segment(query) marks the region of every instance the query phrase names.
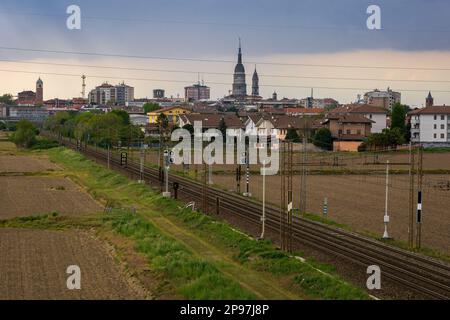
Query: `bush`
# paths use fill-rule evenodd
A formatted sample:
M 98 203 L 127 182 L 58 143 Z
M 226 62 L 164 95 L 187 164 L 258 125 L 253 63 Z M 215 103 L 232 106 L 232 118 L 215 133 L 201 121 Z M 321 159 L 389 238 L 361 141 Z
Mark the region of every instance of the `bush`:
M 17 129 L 15 133 L 12 135 L 11 140 L 18 146 L 24 148 L 29 148 L 35 144 L 36 142 L 36 138 L 37 130 L 36 128 L 30 121 L 26 120 L 20 120 L 17 125 Z
M 33 150 L 44 150 L 51 149 L 57 147 L 59 147 L 59 143 L 57 141 L 45 139 L 40 139 L 36 141 L 30 149 Z
M 318 147 L 323 148 L 321 149 L 331 150 L 332 148 L 332 135 L 329 129 L 327 128 L 322 128 L 318 130 L 314 136 L 313 144 Z

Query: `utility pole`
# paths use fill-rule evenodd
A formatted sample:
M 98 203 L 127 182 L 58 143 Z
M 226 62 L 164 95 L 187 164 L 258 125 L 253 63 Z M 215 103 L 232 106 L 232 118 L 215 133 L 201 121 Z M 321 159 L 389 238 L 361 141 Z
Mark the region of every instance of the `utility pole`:
M 385 206 L 384 225 L 384 230 L 383 239 L 388 239 L 390 238 L 388 232 L 389 215 L 388 214 L 388 204 L 389 184 L 389 160 L 387 160 L 386 171 L 386 185 L 385 202 Z
M 109 170 L 110 168 L 110 145 L 108 142 L 107 155 L 107 164 Z
M 280 218 L 280 237 L 281 249 L 288 252 L 292 252 L 292 212 L 293 208 L 292 195 L 292 183 L 293 173 L 292 169 L 293 165 L 293 147 L 292 142 L 284 142 L 282 145 L 282 152 L 281 157 L 282 157 L 280 174 L 281 178 L 281 195 Z
M 202 195 L 202 201 L 203 203 L 202 208 L 204 213 L 207 214 L 207 174 L 207 166 L 206 162 L 204 162 L 203 167 L 203 176 Z
M 266 186 L 266 162 L 264 159 L 263 164 L 263 168 L 262 172 L 263 180 L 263 187 L 262 206 L 262 215 L 261 219 L 262 223 L 262 230 L 261 234 L 260 239 L 264 239 L 265 231 L 265 222 L 266 218 L 265 205 L 265 200 L 266 190 L 265 192 Z
M 410 142 L 409 151 L 409 165 L 410 163 L 409 172 L 409 180 L 410 185 L 409 196 L 409 218 L 408 237 L 408 241 L 409 247 L 411 250 L 414 246 L 414 206 L 415 202 L 414 195 L 414 178 L 415 164 L 414 155 L 412 151 L 412 142 Z
M 416 229 L 417 227 L 416 234 L 416 248 L 421 248 L 421 236 L 422 214 L 422 200 L 423 193 L 422 195 L 423 173 L 423 148 L 421 144 L 420 143 L 418 153 L 419 151 L 418 160 L 418 177 L 417 200 L 417 204 Z
M 82 78 L 82 98 L 85 99 L 86 93 L 85 95 L 86 89 L 86 84 L 85 79 L 86 81 L 86 76 L 83 74 L 81 78 Z
M 305 135 L 306 134 L 306 130 L 304 131 L 303 144 L 302 162 L 301 171 L 300 191 L 299 212 L 305 214 L 307 209 L 306 200 L 307 195 L 306 186 L 306 182 L 307 168 L 306 164 L 307 158 L 307 139 Z
M 140 177 L 138 182 L 142 184 L 145 183 L 144 180 L 144 172 L 145 154 L 145 148 L 143 144 L 141 144 L 140 157 Z

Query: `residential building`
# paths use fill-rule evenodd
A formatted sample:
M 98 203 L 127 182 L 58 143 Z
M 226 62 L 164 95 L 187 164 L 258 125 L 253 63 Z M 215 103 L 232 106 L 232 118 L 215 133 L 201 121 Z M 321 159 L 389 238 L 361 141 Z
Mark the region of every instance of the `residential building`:
M 381 91 L 377 89 L 373 91 L 365 93 L 364 98 L 364 103 L 380 107 L 387 109 L 392 110 L 393 105 L 397 103 L 401 103 L 401 93 L 393 91 L 388 87 L 386 91 Z
M 154 89 L 153 92 L 153 98 L 156 99 L 161 99 L 165 98 L 165 90 L 163 89 Z
M 201 122 L 203 131 L 210 129 L 220 129 L 220 123 L 223 119 L 227 128 L 228 133 L 233 136 L 241 136 L 243 131 L 244 125 L 240 119 L 234 114 L 181 114 L 179 117 L 179 126 L 182 127 L 186 125 L 190 125 L 194 126 L 195 122 Z
M 151 112 L 147 114 L 149 118 L 149 124 L 156 124 L 161 113 L 167 116 L 168 120 L 170 124 L 176 125 L 179 123 L 178 120 L 178 116 L 184 114 L 189 114 L 193 112 L 189 109 L 177 106 L 173 106 L 175 107 L 164 108 Z
M 18 93 L 18 97 L 17 104 L 23 106 L 31 106 L 35 105 L 36 97 L 36 93 L 32 91 L 23 91 Z
M 333 150 L 338 151 L 357 151 L 363 140 L 371 134 L 371 128 L 374 121 L 371 120 L 360 114 L 347 114 L 343 115 L 328 115 L 326 119 L 321 124 L 329 129 L 334 140 L 333 146 Z
M 125 105 L 125 104 L 134 100 L 134 87 L 129 86 L 122 82 L 122 83 L 116 86 L 115 87 L 115 102 L 119 105 Z
M 429 106 L 422 109 L 418 109 L 409 113 L 411 120 L 411 141 L 414 143 L 422 143 L 431 146 L 450 146 L 450 106 L 444 106 Z
M 380 133 L 387 128 L 387 109 L 380 107 L 375 106 L 366 104 L 349 104 L 329 111 L 328 114 L 329 116 L 344 115 L 362 115 L 368 119 L 373 121 L 371 129 L 371 133 Z
M 115 98 L 115 87 L 106 82 L 99 86 L 98 86 L 90 92 L 89 97 L 89 104 L 105 105 L 109 102 L 113 102 Z
M 89 104 L 105 105 L 109 103 L 124 105 L 129 102 L 134 100 L 134 88 L 123 83 L 114 86 L 106 82 L 92 90 L 89 95 Z
M 210 100 L 210 87 L 206 86 L 199 83 L 191 86 L 185 87 L 185 101 L 188 102 L 192 102 L 202 100 Z
M 11 121 L 27 120 L 35 122 L 43 122 L 49 115 L 49 111 L 42 107 L 32 106 L 16 106 L 0 105 L 0 118 Z
M 287 115 L 294 116 L 301 116 L 299 117 L 306 116 L 319 116 L 325 113 L 326 111 L 325 109 L 321 108 L 286 108 L 285 111 Z

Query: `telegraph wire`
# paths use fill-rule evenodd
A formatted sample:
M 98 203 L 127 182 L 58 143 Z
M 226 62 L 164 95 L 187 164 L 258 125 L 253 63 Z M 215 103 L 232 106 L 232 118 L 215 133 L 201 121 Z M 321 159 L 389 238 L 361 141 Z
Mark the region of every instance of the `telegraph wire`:
M 120 58 L 140 59 L 145 60 L 156 60 L 179 61 L 215 63 L 225 63 L 236 64 L 235 60 L 216 59 L 186 58 L 156 56 L 134 55 L 111 53 L 91 52 L 75 51 L 59 50 L 41 49 L 25 48 L 0 46 L 0 50 L 18 51 L 27 52 L 48 53 L 72 55 L 91 56 L 111 57 Z M 376 69 L 399 70 L 411 70 L 434 71 L 450 71 L 450 67 L 446 68 L 446 67 L 433 68 L 429 67 L 412 67 L 390 66 L 373 66 L 351 65 L 323 64 L 290 63 L 259 61 L 247 61 L 246 63 L 251 64 L 264 65 L 287 66 L 314 67 L 327 68 L 365 69 Z
M 334 90 L 364 91 L 369 91 L 374 89 L 368 88 L 344 87 L 330 87 L 309 85 L 307 86 L 290 85 L 272 84 L 263 84 L 259 87 L 280 88 L 286 88 L 309 89 L 313 86 L 315 89 Z M 122 80 L 139 81 L 160 82 L 177 83 L 181 83 L 190 84 L 195 83 L 195 81 L 168 79 L 137 78 L 131 77 L 118 77 L 110 76 L 94 75 L 90 75 L 86 74 L 86 76 L 92 78 L 109 79 Z M 0 72 L 19 73 L 29 74 L 44 75 L 64 76 L 71 77 L 75 77 L 79 78 L 80 74 L 59 73 L 34 71 L 16 70 L 0 69 Z M 405 92 L 423 92 L 428 91 L 428 89 L 424 90 L 414 89 L 397 89 L 398 91 Z M 231 86 L 231 83 L 219 82 L 208 82 L 208 84 L 218 85 L 222 85 Z M 433 92 L 438 93 L 450 93 L 450 91 L 444 90 L 433 90 Z
M 202 71 L 177 70 L 171 69 L 136 68 L 134 67 L 108 66 L 97 65 L 79 64 L 44 62 L 39 62 L 23 60 L 18 60 L 0 59 L 0 62 L 11 63 L 45 65 L 53 66 L 76 67 L 85 68 L 108 69 L 118 70 L 137 71 L 163 72 L 172 73 L 198 74 L 198 73 L 210 75 L 217 75 L 232 76 L 233 73 L 220 72 Z M 359 78 L 337 77 L 306 76 L 283 75 L 273 74 L 259 74 L 260 77 L 275 78 L 309 79 L 324 80 L 332 80 L 355 81 L 372 81 L 395 82 L 404 82 L 427 83 L 450 83 L 450 80 L 427 80 L 405 79 Z M 251 76 L 251 74 L 246 74 L 247 76 Z

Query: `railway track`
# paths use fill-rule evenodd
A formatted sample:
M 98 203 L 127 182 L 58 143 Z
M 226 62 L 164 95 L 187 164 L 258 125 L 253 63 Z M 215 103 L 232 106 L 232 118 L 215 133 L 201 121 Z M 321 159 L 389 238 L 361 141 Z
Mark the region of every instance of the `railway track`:
M 394 247 L 358 234 L 299 217 L 294 217 L 292 227 L 292 235 L 294 240 L 312 247 L 317 250 L 335 255 L 366 268 L 370 265 L 376 265 L 381 268 L 382 276 L 413 290 L 427 298 L 449 300 L 450 296 L 450 265 L 437 260 Z M 179 198 L 185 201 L 193 201 L 197 204 L 206 204 L 206 208 L 200 208 L 207 213 L 218 212 L 232 214 L 249 223 L 260 226 L 262 206 L 261 204 L 239 195 L 205 185 L 180 176 L 169 174 L 169 187 L 176 181 L 179 186 L 178 192 Z M 62 143 L 68 147 L 79 151 L 90 157 L 107 162 L 107 155 L 106 151 L 95 149 L 89 146 L 78 149 L 76 144 L 67 139 L 63 139 Z M 274 232 L 279 232 L 280 228 L 279 208 L 266 205 L 266 227 Z M 140 164 L 128 160 L 127 166 L 122 166 L 119 157 L 112 155 L 110 159 L 110 165 L 125 171 L 139 178 L 140 173 Z M 145 181 L 158 185 L 162 185 L 158 170 L 153 168 L 145 167 L 143 175 Z

